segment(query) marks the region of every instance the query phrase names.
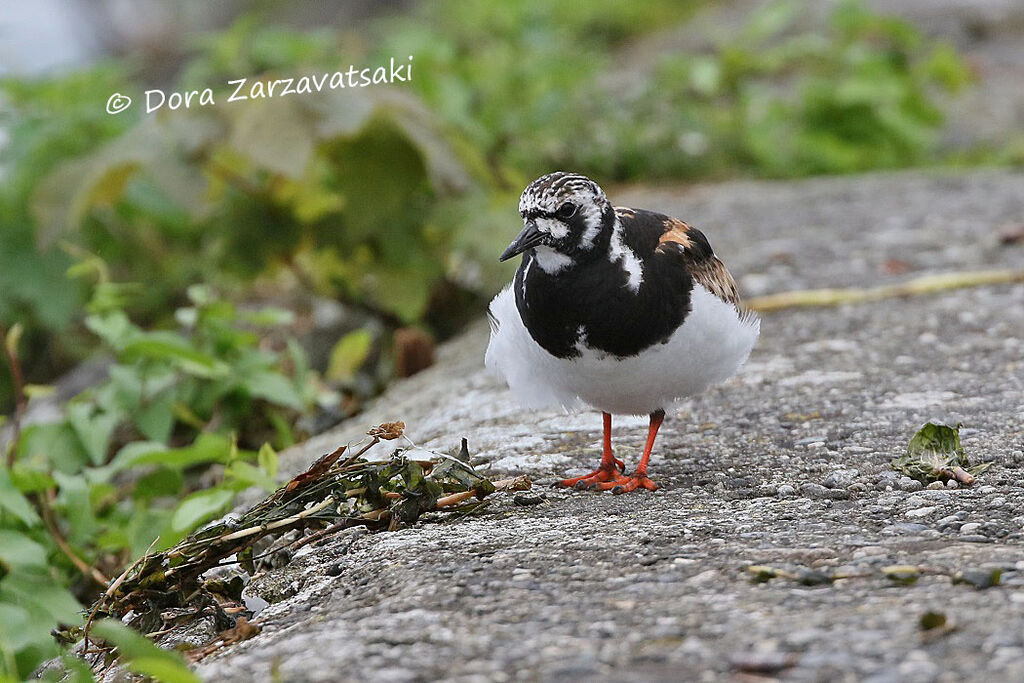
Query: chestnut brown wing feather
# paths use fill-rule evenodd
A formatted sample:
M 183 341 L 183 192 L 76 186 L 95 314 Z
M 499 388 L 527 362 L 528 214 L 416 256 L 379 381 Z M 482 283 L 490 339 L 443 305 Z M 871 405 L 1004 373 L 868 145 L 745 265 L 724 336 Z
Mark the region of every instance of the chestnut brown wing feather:
M 740 299 L 735 282 L 723 263 L 715 254 L 703 233 L 684 222 L 673 218 L 665 218 L 662 224 L 665 230 L 659 239 L 657 252 L 664 253 L 671 249 L 678 252 L 694 281 L 725 302 L 734 305 L 737 309 L 741 308 Z

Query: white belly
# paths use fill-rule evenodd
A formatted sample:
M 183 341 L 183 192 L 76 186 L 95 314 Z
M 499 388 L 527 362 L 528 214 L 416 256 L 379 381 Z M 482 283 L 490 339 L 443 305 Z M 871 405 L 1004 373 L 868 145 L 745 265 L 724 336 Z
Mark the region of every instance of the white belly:
M 660 409 L 670 409 L 675 402 L 698 393 L 732 375 L 747 358 L 759 334 L 759 319 L 751 314 L 741 316 L 736 309 L 695 284 L 691 297 L 692 310 L 682 325 L 665 344 L 651 346 L 635 356 L 620 358 L 582 347 L 582 355 L 571 360 L 554 357 L 534 341 L 521 320 L 510 284 L 495 297 L 490 306 L 491 313 L 498 320 L 498 329 L 492 332 L 485 358 L 486 366 L 505 380 L 512 391 L 525 406 L 533 408 L 558 407 L 573 410 L 589 407 L 615 414 L 645 415 Z

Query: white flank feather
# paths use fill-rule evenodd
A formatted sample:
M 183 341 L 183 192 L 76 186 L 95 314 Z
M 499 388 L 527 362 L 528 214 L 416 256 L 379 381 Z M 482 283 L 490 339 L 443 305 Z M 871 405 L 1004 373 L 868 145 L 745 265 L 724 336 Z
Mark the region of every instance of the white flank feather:
M 506 287 L 491 301 L 490 310 L 499 325 L 492 332 L 485 358 L 487 368 L 503 378 L 523 405 L 530 408 L 561 407 L 571 411 L 588 407 L 616 414 L 647 415 L 659 409 L 671 409 L 674 404 L 730 377 L 745 362 L 759 334 L 759 319 L 751 314 L 740 314 L 735 307 L 714 296 L 703 287 L 695 284 L 691 297 L 691 312 L 666 343 L 653 345 L 635 356 L 620 358 L 581 345 L 582 355 L 571 360 L 554 357 L 535 342 L 522 322 L 511 286 Z

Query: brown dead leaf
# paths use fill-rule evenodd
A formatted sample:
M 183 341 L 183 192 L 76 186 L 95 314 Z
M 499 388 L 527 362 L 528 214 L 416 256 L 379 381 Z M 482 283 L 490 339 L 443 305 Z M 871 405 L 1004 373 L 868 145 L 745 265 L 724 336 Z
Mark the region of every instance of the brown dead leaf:
M 396 421 L 383 423 L 372 428 L 366 433 L 370 436 L 384 440 L 392 440 L 400 438 L 404 434 L 405 424 L 403 421 Z

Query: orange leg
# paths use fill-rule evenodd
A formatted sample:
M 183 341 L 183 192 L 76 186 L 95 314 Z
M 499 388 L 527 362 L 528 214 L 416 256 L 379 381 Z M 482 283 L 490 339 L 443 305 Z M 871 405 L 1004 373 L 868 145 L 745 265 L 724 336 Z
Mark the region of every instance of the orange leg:
M 619 476 L 620 472 L 624 470 L 624 463 L 614 457 L 611 445 L 611 414 L 603 413 L 604 432 L 602 460 L 597 470 L 589 474 L 574 478 L 561 480 L 559 484 L 565 487 L 573 487 L 579 484 L 584 487 L 601 482 L 615 481 Z
M 653 491 L 659 487 L 647 477 L 648 463 L 658 431 L 663 421 L 665 414 L 663 410 L 658 410 L 650 415 L 649 431 L 643 454 L 635 471 L 630 476 L 618 476 L 610 481 L 594 483 L 589 487 L 601 490 L 612 490 L 613 494 L 619 494 L 629 492 L 641 488 Z

